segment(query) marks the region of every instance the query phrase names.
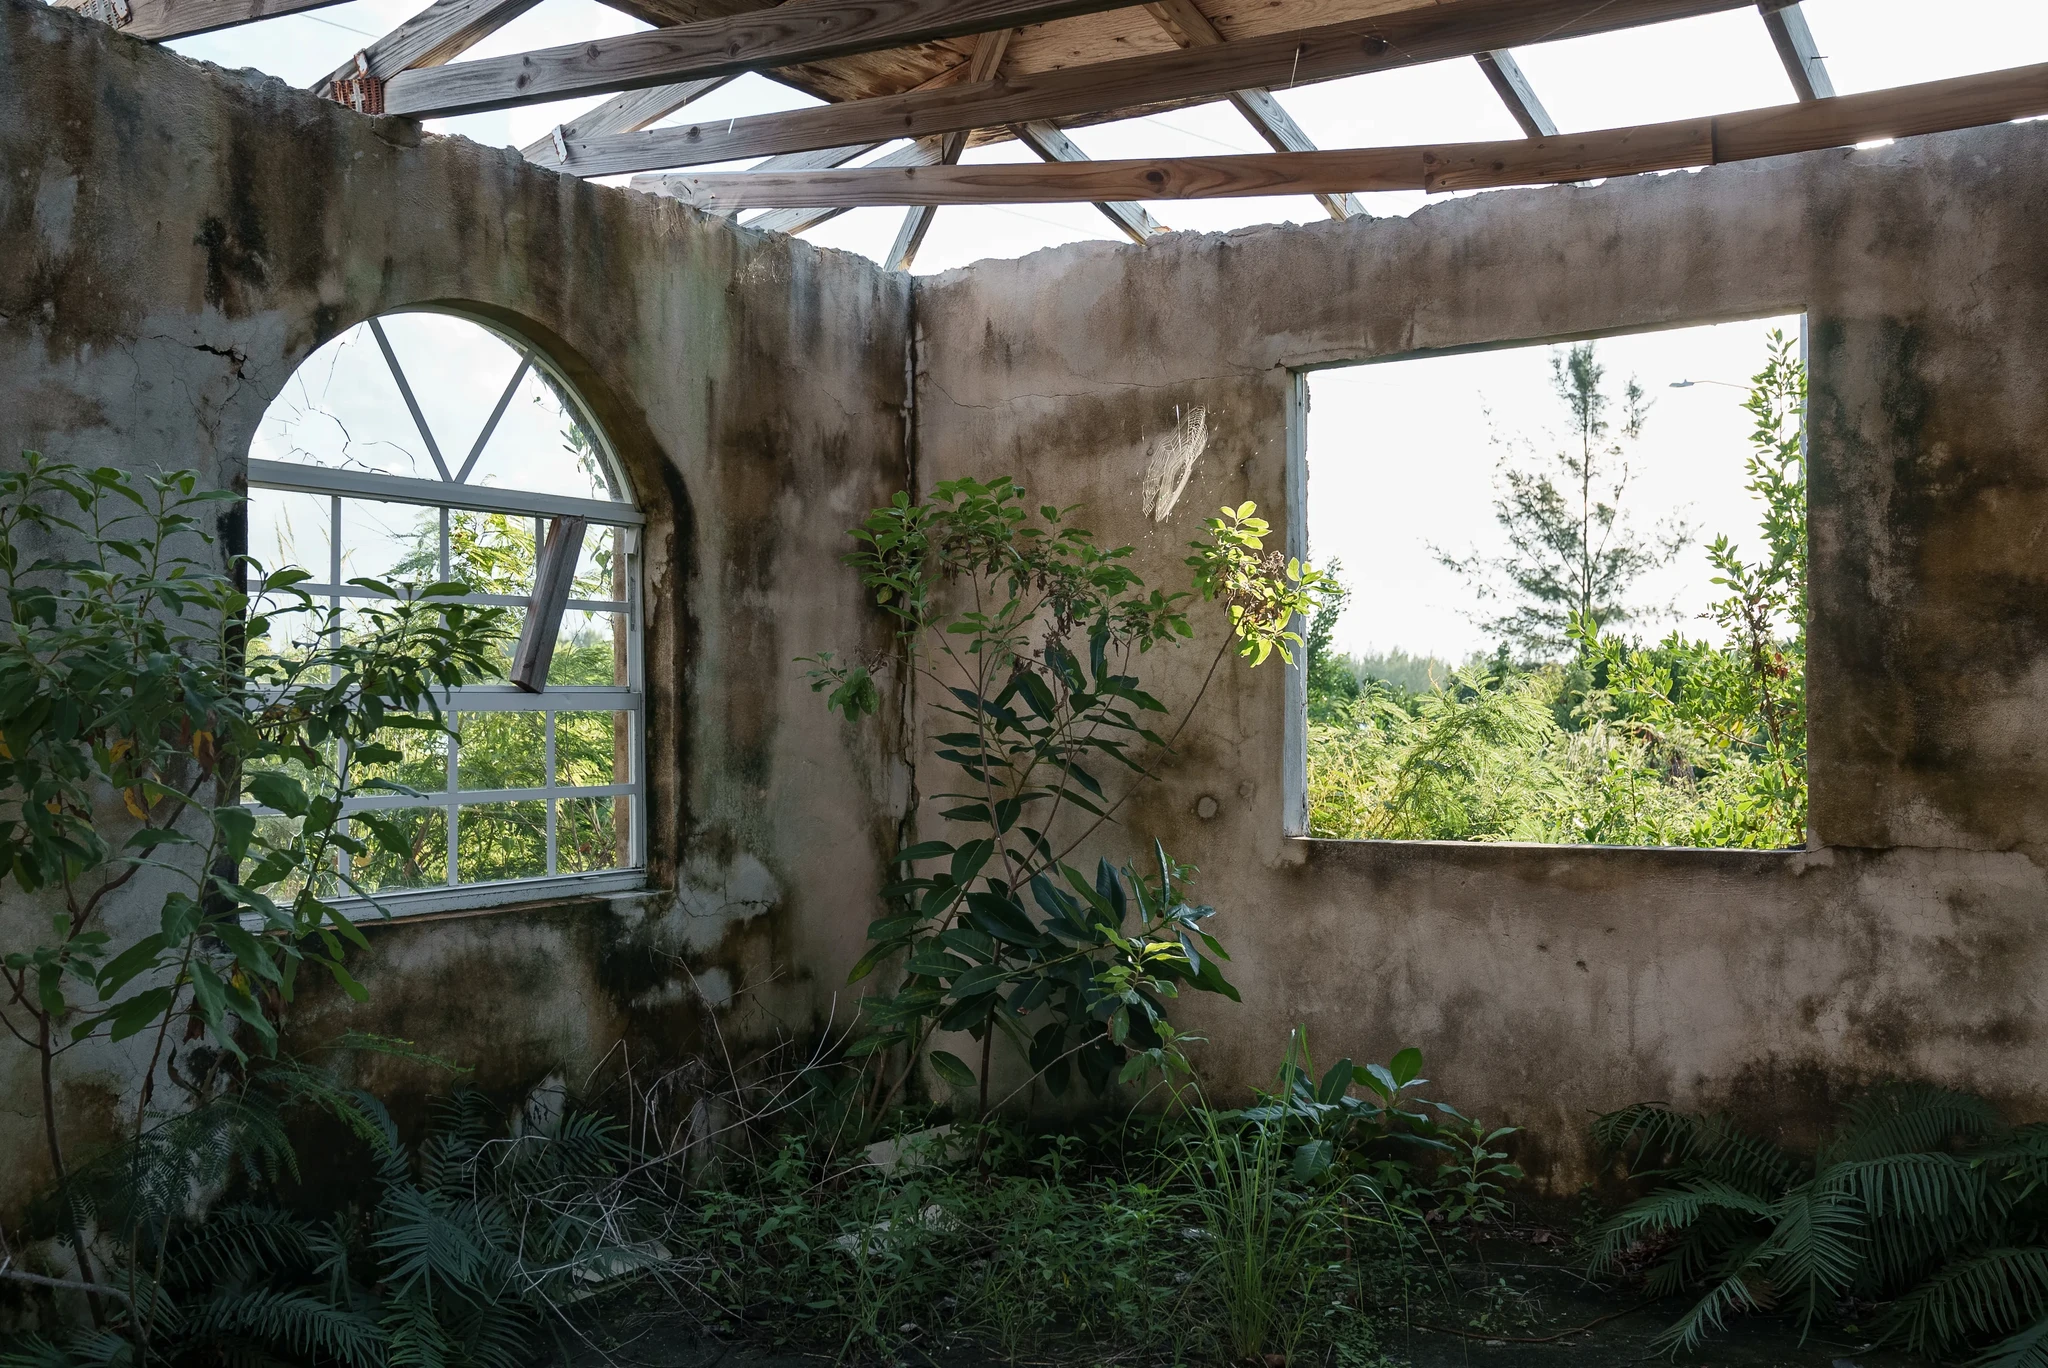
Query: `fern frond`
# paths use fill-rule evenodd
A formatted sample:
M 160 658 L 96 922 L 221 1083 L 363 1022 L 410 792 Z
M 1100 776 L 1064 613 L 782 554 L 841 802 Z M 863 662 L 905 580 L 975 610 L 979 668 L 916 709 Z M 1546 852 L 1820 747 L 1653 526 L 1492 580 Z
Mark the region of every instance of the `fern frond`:
M 1912 1353 L 1934 1354 L 1952 1352 L 1972 1340 L 2005 1333 L 2048 1314 L 2048 1247 L 1994 1249 L 1951 1265 L 1902 1298 L 1889 1310 L 1884 1327 L 1887 1337 L 1898 1337 Z
M 1768 1222 L 1776 1212 L 1773 1204 L 1728 1184 L 1712 1180 L 1696 1180 L 1648 1194 L 1611 1218 L 1602 1226 L 1593 1259 L 1594 1269 L 1610 1268 L 1617 1257 L 1648 1234 L 1689 1228 L 1708 1211 L 1719 1210 Z
M 1721 1280 L 1678 1321 L 1657 1336 L 1652 1344 L 1676 1354 L 1695 1350 L 1708 1334 L 1725 1330 L 1728 1315 L 1769 1309 L 1769 1298 L 1753 1290 L 1743 1273 L 1738 1272 Z
M 1972 1368 L 2048 1368 L 2048 1318 L 2039 1320 L 1990 1349 L 1973 1361 Z
M 78 1362 L 64 1346 L 35 1334 L 18 1336 L 10 1345 L 0 1349 L 0 1368 L 78 1368 Z
M 2005 1127 L 1995 1108 L 1980 1096 L 1922 1083 L 1893 1082 L 1874 1087 L 1849 1104 L 1845 1121 L 1823 1154 L 1823 1165 L 1945 1149 L 1957 1142 L 1976 1142 L 2003 1133 Z
M 379 1368 L 387 1342 L 383 1329 L 358 1312 L 334 1306 L 305 1289 L 272 1290 L 260 1289 L 217 1297 L 200 1307 L 190 1319 L 193 1333 L 243 1335 L 290 1349 L 301 1363 L 317 1358 L 337 1360 L 354 1368 Z
M 1755 1263 L 1768 1269 L 1772 1286 L 1781 1294 L 1797 1294 L 1804 1324 L 1809 1327 L 1815 1317 L 1838 1301 L 1855 1284 L 1867 1242 L 1864 1206 L 1852 1193 L 1817 1180 L 1790 1192 L 1779 1204 L 1777 1225 L 1758 1253 Z
M 216 1286 L 253 1278 L 260 1279 L 309 1268 L 317 1261 L 316 1249 L 321 1229 L 282 1209 L 241 1202 L 216 1209 L 191 1237 L 176 1244 L 166 1267 L 178 1275 L 179 1285 L 187 1288 Z

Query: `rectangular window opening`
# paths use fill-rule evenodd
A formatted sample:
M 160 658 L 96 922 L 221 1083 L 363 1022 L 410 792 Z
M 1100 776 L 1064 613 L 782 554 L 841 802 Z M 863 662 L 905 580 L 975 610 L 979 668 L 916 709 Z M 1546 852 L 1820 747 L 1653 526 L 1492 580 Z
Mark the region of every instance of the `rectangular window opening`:
M 1322 368 L 1298 375 L 1294 543 L 1343 587 L 1313 618 L 1294 700 L 1294 833 L 1317 838 L 1772 849 L 1806 846 L 1806 507 L 1804 318 L 1792 316 Z

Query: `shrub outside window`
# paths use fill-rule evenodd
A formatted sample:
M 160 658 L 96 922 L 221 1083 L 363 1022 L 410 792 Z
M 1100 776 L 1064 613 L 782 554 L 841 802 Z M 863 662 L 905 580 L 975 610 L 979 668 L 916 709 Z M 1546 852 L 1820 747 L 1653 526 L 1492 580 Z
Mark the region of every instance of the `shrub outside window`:
M 267 411 L 251 452 L 249 555 L 267 568 L 296 563 L 314 576 L 303 588 L 339 611 L 337 631 L 347 632 L 351 605 L 373 603 L 387 586 L 457 581 L 470 589 L 452 600 L 505 608 L 511 632 L 490 672 L 439 696 L 451 732 L 392 728 L 387 744 L 403 757 L 369 773 L 394 787 L 347 800 L 349 812 L 375 809 L 407 834 L 403 852 L 375 851 L 345 871 L 393 912 L 420 912 L 564 894 L 637 888 L 644 860 L 643 700 L 638 569 L 640 515 L 600 430 L 565 380 L 525 344 L 456 314 L 421 311 L 383 316 L 346 331 L 311 355 Z

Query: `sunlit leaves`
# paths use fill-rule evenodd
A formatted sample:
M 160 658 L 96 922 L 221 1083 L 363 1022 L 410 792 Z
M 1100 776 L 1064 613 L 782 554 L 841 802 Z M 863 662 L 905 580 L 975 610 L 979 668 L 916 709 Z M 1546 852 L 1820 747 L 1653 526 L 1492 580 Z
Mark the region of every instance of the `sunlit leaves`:
M 349 882 L 336 853 L 366 854 L 372 846 L 343 823 L 343 798 L 356 790 L 348 764 L 386 726 L 440 726 L 434 693 L 484 669 L 505 637 L 503 610 L 447 602 L 465 586 L 355 582 L 382 597 L 343 620 L 305 593 L 306 570 L 222 564 L 214 546 L 215 506 L 241 496 L 200 487 L 195 473 L 134 474 L 54 462 L 28 452 L 19 469 L 0 473 L 0 591 L 8 607 L 0 657 L 0 871 L 25 891 L 63 888 L 68 909 L 42 943 L 0 956 L 7 996 L 81 1040 L 103 1030 L 117 1039 L 188 1017 L 230 1053 L 274 1044 L 269 997 L 289 997 L 299 963 L 321 964 L 346 990 L 361 991 L 339 961 L 362 934 L 325 899 Z M 145 866 L 160 900 L 154 928 L 115 947 L 102 927 L 108 899 Z M 72 548 L 75 560 L 32 553 L 49 545 Z

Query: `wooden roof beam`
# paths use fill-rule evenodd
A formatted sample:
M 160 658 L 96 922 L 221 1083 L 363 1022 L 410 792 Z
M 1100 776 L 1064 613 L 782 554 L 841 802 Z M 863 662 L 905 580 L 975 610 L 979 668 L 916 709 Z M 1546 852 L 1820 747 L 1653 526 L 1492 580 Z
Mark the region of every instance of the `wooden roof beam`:
M 1835 89 L 1802 10 L 1796 0 L 1760 0 L 1759 9 L 1797 96 L 1802 102 L 1835 97 Z
M 445 64 L 533 7 L 539 0 L 437 0 L 360 52 L 357 56 L 308 88 L 370 114 L 386 112 L 383 100 L 390 78 L 409 68 Z
M 390 81 L 385 92 L 386 112 L 423 118 L 461 114 L 816 61 L 1087 14 L 1128 5 L 1134 0 L 794 0 L 771 9 L 408 73 Z
M 888 270 L 909 271 L 936 214 L 936 206 L 923 205 L 910 207 L 883 263 Z M 966 78 L 969 82 L 986 82 L 995 78 L 1015 29 L 1001 29 L 982 34 L 977 41 Z M 969 134 L 966 129 L 943 135 L 939 165 L 953 165 L 958 163 L 967 146 Z
M 1045 122 L 1014 126 L 1012 132 L 1046 162 L 1081 163 L 1091 160 L 1058 126 Z M 1135 243 L 1141 244 L 1167 231 L 1142 205 L 1132 201 L 1095 201 L 1095 206 L 1116 227 Z
M 55 5 L 94 17 L 131 36 L 152 42 L 198 35 L 259 20 L 331 6 L 344 0 L 54 0 Z
M 681 167 L 857 142 L 926 137 L 964 129 L 1006 126 L 1231 93 L 1248 87 L 1320 81 L 1708 13 L 1746 7 L 1750 0 L 1612 0 L 1591 7 L 1582 0 L 1441 0 L 1437 4 L 1367 19 L 1037 73 L 706 124 L 677 126 L 571 142 L 572 159 L 586 176 Z
M 1553 136 L 1559 132 L 1558 127 L 1541 102 L 1529 81 L 1510 51 L 1500 49 L 1478 54 L 1476 60 L 1511 114 L 1527 136 L 1533 138 Z
M 1312 151 L 1316 145 L 1266 88 L 1253 87 L 1233 92 L 1227 97 L 1249 124 L 1277 151 Z M 1216 46 L 1226 42 L 1222 34 L 1194 0 L 1159 0 L 1144 6 L 1181 47 Z M 1343 220 L 1364 212 L 1356 200 L 1347 194 L 1316 196 L 1333 219 Z
M 2048 115 L 2048 63 L 2028 67 L 1707 118 L 1518 141 L 1066 164 L 931 167 L 923 170 L 843 170 L 784 176 L 748 172 L 675 176 L 708 202 L 746 207 L 802 202 L 844 205 L 1041 203 L 1397 190 L 1445 191 L 1570 182 L 1721 164 Z
M 625 92 L 553 130 L 551 134 L 522 149 L 522 155 L 535 164 L 567 168 L 561 160 L 560 149 L 568 145 L 569 140 L 636 131 L 654 123 L 735 79 L 725 76 Z

